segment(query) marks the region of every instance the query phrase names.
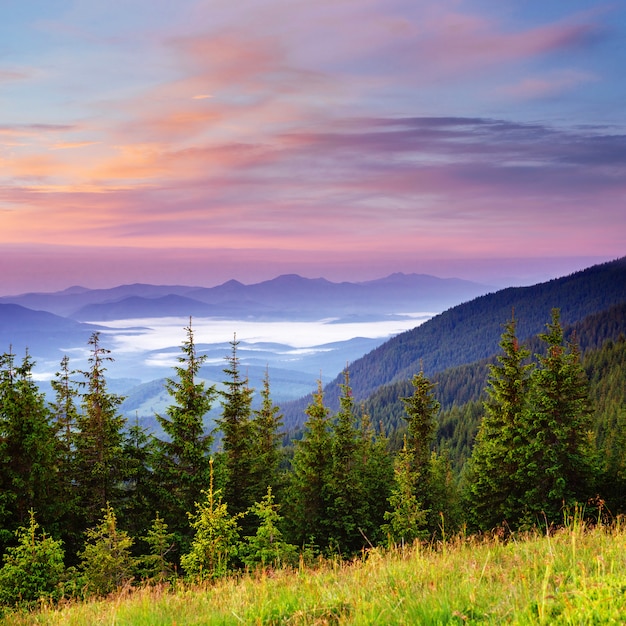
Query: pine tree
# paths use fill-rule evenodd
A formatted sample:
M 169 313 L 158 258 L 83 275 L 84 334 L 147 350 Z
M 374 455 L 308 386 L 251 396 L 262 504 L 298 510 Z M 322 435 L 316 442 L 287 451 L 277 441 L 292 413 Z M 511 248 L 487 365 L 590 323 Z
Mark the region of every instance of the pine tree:
M 137 564 L 131 552 L 134 541 L 126 531 L 118 529 L 117 518 L 114 510 L 108 503 L 102 511 L 102 518 L 96 526 L 88 529 L 86 533 L 87 541 L 84 549 L 79 555 L 81 560 L 80 565 L 84 581 L 85 588 L 88 594 L 103 596 L 115 591 L 132 582 Z
M 413 451 L 409 447 L 405 436 L 404 446 L 395 459 L 394 468 L 394 479 L 389 501 L 389 510 L 384 514 L 385 523 L 382 528 L 390 545 L 409 545 L 417 540 L 426 538 L 428 534 L 428 512 L 416 494 L 416 485 L 419 479 L 419 474 L 415 468 Z
M 505 326 L 500 343 L 502 354 L 497 357 L 497 364 L 491 364 L 486 391 L 488 397 L 484 404 L 485 414 L 481 424 L 467 469 L 467 506 L 471 526 L 480 529 L 490 529 L 505 521 L 511 526 L 517 526 L 524 514 L 523 495 L 529 486 L 525 470 L 524 450 L 529 443 L 526 421 L 531 375 L 534 366 L 527 362 L 531 353 L 519 343 L 516 334 L 516 321 L 514 316 Z
M 11 351 L 0 356 L 0 457 L 2 461 L 0 472 L 0 541 L 10 540 L 13 530 L 28 523 L 30 509 L 37 507 L 42 522 L 55 531 L 54 525 L 60 515 L 62 503 L 58 498 L 57 487 L 57 444 L 48 409 L 44 396 L 32 379 L 33 361 L 27 352 L 20 366 L 15 366 L 15 356 Z
M 528 488 L 525 494 L 525 506 L 531 515 L 545 517 L 549 523 L 562 521 L 563 508 L 586 502 L 593 495 L 598 471 L 593 434 L 592 409 L 586 375 L 582 367 L 578 346 L 573 342 L 565 344 L 559 310 L 553 308 L 551 321 L 547 326 L 547 332 L 540 335 L 546 346 L 546 353 L 537 355 L 539 366 L 533 373 L 531 384 L 531 399 L 528 420 L 529 445 L 525 448 L 526 452 L 525 464 Z
M 166 379 L 166 389 L 175 402 L 166 409 L 166 416 L 156 416 L 167 438 L 155 440 L 154 476 L 157 486 L 159 505 L 172 531 L 176 533 L 179 542 L 183 542 L 183 551 L 187 549 L 191 532 L 187 519 L 187 513 L 193 511 L 195 504 L 209 483 L 211 452 L 213 437 L 205 430 L 204 419 L 211 408 L 216 395 L 215 386 L 206 387 L 204 382 L 197 379 L 200 369 L 207 357 L 197 355 L 191 321 L 185 329 L 187 336 L 181 347 L 182 354 L 178 359 L 180 365 L 175 368 L 176 378 Z
M 242 560 L 247 567 L 254 568 L 259 566 L 263 568 L 267 567 L 278 568 L 297 565 L 298 559 L 298 550 L 296 546 L 288 543 L 284 540 L 281 528 L 282 518 L 278 511 L 278 507 L 275 503 L 271 487 L 268 487 L 267 493 L 260 502 L 254 504 L 249 511 L 260 519 L 260 523 L 254 536 L 245 537 L 245 542 L 240 548 Z
M 4 564 L 0 570 L 0 605 L 28 607 L 35 606 L 38 601 L 58 600 L 62 591 L 61 585 L 65 569 L 63 561 L 64 553 L 62 541 L 54 539 L 39 531 L 40 527 L 36 520 L 32 508 L 29 512 L 29 525 L 19 527 L 16 532 L 17 545 L 9 547 L 3 557 Z
M 214 491 L 213 476 L 211 471 L 209 490 L 204 492 L 205 497 L 203 501 L 196 504 L 196 513 L 188 513 L 194 534 L 189 551 L 181 556 L 181 565 L 189 578 L 201 580 L 209 580 L 221 577 L 227 574 L 232 564 L 238 555 L 238 547 L 240 530 L 238 526 L 238 520 L 242 517 L 243 513 L 233 515 L 229 513 L 227 505 L 222 499 L 220 490 Z
M 248 379 L 241 376 L 239 358 L 237 354 L 238 341 L 235 336 L 231 344 L 232 351 L 230 357 L 227 357 L 228 364 L 224 371 L 228 378 L 224 383 L 224 389 L 220 391 L 222 408 L 222 415 L 217 421 L 222 433 L 223 465 L 225 475 L 224 498 L 233 514 L 243 514 L 255 502 L 254 461 L 255 446 L 251 407 L 253 391 L 249 386 Z M 244 529 L 249 535 L 252 529 L 249 525 L 253 520 L 244 520 Z
M 414 494 L 420 505 L 435 515 L 438 513 L 433 510 L 431 475 L 432 450 L 437 426 L 437 418 L 440 408 L 440 404 L 435 398 L 433 392 L 435 385 L 421 372 L 413 376 L 411 382 L 413 389 L 413 395 L 402 399 L 405 411 L 405 419 L 407 423 L 406 446 L 411 477 L 415 480 L 414 487 Z M 429 529 L 434 532 L 438 525 L 438 519 L 430 515 L 429 520 Z
M 307 416 L 302 439 L 296 441 L 288 492 L 288 519 L 292 527 L 291 532 L 293 542 L 301 546 L 312 544 L 323 550 L 329 546 L 329 508 L 331 503 L 329 490 L 332 468 L 332 441 L 330 429 L 329 409 L 325 406 L 321 379 L 318 383 L 317 392 L 313 394 L 313 400 L 305 410 Z
M 254 484 L 253 490 L 255 502 L 260 502 L 269 487 L 275 492 L 281 487 L 280 465 L 284 455 L 281 446 L 282 433 L 280 431 L 282 427 L 282 415 L 279 408 L 272 402 L 270 390 L 269 372 L 266 370 L 261 393 L 262 402 L 261 407 L 253 412 L 252 427 L 252 434 L 254 446 L 253 457 L 252 479 Z
M 331 473 L 328 488 L 330 502 L 328 518 L 332 548 L 344 554 L 350 554 L 362 548 L 365 541 L 362 528 L 367 521 L 368 515 L 366 495 L 367 487 L 363 481 L 364 468 L 362 463 L 361 446 L 362 442 L 355 415 L 355 406 L 349 379 L 349 373 L 347 368 L 344 372 L 344 382 L 341 386 L 342 394 L 339 399 L 340 409 L 335 417 L 331 432 L 331 452 L 332 456 Z
M 143 554 L 140 558 L 142 574 L 148 581 L 156 583 L 161 583 L 167 580 L 173 576 L 175 572 L 174 564 L 171 559 L 171 554 L 175 546 L 176 542 L 174 533 L 168 532 L 168 526 L 157 510 L 155 518 L 151 527 L 142 539 L 148 546 L 149 550 L 148 554 Z
M 82 395 L 82 411 L 77 420 L 78 431 L 75 438 L 76 446 L 76 469 L 75 480 L 80 498 L 81 509 L 87 525 L 91 525 L 99 518 L 100 512 L 110 505 L 120 507 L 123 493 L 123 482 L 126 478 L 127 464 L 124 452 L 124 427 L 127 420 L 117 411 L 124 397 L 108 392 L 105 378 L 106 362 L 111 360 L 110 351 L 100 345 L 99 333 L 95 332 L 90 339 L 91 353 L 89 359 L 90 370 L 82 372 L 86 379 L 86 390 Z

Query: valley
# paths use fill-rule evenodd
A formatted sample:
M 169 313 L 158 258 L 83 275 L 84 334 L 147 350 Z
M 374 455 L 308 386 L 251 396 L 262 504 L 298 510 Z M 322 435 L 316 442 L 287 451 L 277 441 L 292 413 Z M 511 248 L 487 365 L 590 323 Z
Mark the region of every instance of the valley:
M 87 340 L 96 331 L 113 360 L 107 363 L 107 378 L 112 391 L 127 397 L 121 409 L 125 416 L 154 428 L 154 413 L 163 411 L 169 402 L 163 384 L 177 362 L 185 328 L 191 319 L 199 352 L 207 358 L 199 376 L 209 384 L 221 384 L 226 356 L 230 355 L 232 339 L 237 338 L 239 357 L 252 387 L 259 390 L 267 370 L 270 375 L 273 399 L 281 404 L 299 399 L 313 391 L 319 378 L 325 385 L 352 362 L 375 349 L 390 338 L 415 327 L 449 307 L 491 290 L 490 286 L 456 279 L 442 279 L 426 275 L 396 273 L 381 279 L 357 283 L 335 283 L 322 279 L 309 279 L 291 274 L 248 286 L 232 280 L 212 288 L 192 286 L 132 284 L 106 289 L 70 288 L 54 293 L 30 293 L 0 298 L 0 344 L 21 358 L 27 350 L 35 361 L 34 376 L 46 393 L 64 355 L 68 355 L 73 370 L 86 370 L 89 352 Z

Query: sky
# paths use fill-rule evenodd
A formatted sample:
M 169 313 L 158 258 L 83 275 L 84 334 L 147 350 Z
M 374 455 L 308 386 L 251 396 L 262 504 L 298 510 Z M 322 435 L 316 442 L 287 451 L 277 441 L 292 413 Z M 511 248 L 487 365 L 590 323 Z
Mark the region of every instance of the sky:
M 460 277 L 495 284 L 535 282 L 626 255 L 626 0 L 549 2 L 530 0 L 100 0 L 3 0 L 0 24 L 0 294 L 58 290 L 74 285 L 105 287 L 134 282 L 212 286 L 233 278 L 248 284 L 286 273 L 337 280 L 367 280 L 398 271 Z

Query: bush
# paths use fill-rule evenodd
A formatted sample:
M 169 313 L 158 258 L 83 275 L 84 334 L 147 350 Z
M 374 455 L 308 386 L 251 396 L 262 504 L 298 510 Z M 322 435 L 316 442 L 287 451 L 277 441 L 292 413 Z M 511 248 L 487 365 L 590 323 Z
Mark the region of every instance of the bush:
M 62 542 L 38 532 L 39 528 L 31 509 L 28 527 L 19 527 L 15 534 L 18 541 L 17 546 L 9 547 L 4 556 L 4 564 L 0 571 L 0 603 L 4 605 L 16 606 L 30 606 L 42 600 L 57 600 L 61 594 L 64 569 L 64 552 Z
M 137 559 L 131 556 L 130 549 L 134 542 L 127 532 L 118 529 L 115 511 L 108 505 L 103 511 L 104 515 L 99 525 L 87 531 L 87 543 L 83 552 L 79 554 L 81 561 L 80 567 L 83 573 L 85 590 L 88 594 L 101 595 L 106 595 L 118 589 L 132 581 Z
M 274 502 L 274 497 L 270 487 L 260 503 L 254 504 L 250 509 L 260 520 L 260 524 L 255 535 L 246 537 L 246 543 L 241 547 L 242 559 L 245 565 L 252 568 L 259 566 L 278 568 L 297 564 L 299 557 L 297 546 L 285 542 L 279 527 L 282 519 L 278 512 L 278 507 Z

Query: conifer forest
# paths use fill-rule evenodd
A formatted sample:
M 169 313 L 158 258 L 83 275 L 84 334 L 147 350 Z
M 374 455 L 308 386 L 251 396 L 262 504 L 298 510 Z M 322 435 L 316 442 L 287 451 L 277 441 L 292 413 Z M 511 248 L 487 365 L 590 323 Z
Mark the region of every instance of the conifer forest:
M 626 510 L 626 341 L 623 334 L 584 352 L 575 336 L 566 335 L 556 307 L 541 334 L 529 341 L 520 341 L 515 313 L 503 321 L 498 354 L 472 368 L 454 368 L 444 376 L 430 377 L 420 370 L 401 383 L 395 405 L 376 396 L 358 403 L 352 392 L 349 366 L 343 373 L 338 396 L 330 401 L 320 381 L 304 410 L 303 427 L 287 432 L 280 407 L 273 403 L 269 371 L 260 390 L 251 388 L 240 364 L 235 338 L 223 369 L 223 385 L 210 386 L 200 378 L 204 358 L 197 349 L 191 319 L 175 367 L 166 383 L 170 406 L 156 418 L 161 429 L 157 435 L 120 415 L 121 397 L 108 390 L 106 369 L 113 357 L 96 331 L 89 341 L 90 359 L 86 371 L 75 371 L 69 358 L 63 357 L 48 396 L 34 380 L 33 358 L 5 352 L 0 358 L 0 605 L 29 606 L 41 600 L 102 596 L 121 587 L 174 580 L 213 580 L 245 569 L 288 567 L 327 556 L 349 559 L 367 549 L 429 541 L 457 532 L 510 534 L 523 529 L 558 526 L 572 510 L 591 518 L 619 516 Z M 448 403 L 444 393 L 459 378 L 480 387 L 463 402 Z M 218 408 L 215 428 L 206 428 L 206 414 Z

